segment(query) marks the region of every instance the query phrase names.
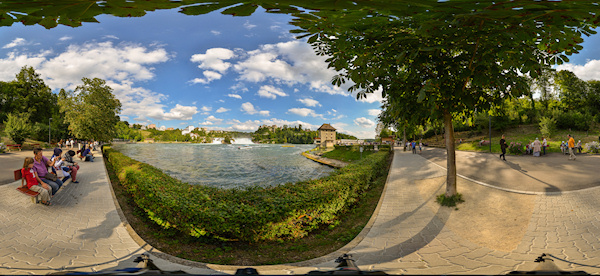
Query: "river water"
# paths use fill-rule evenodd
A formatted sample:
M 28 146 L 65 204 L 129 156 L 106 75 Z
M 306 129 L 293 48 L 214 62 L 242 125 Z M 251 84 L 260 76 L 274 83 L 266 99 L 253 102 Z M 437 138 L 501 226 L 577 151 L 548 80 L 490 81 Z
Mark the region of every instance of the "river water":
M 265 186 L 272 186 L 286 183 L 318 178 L 329 175 L 333 169 L 302 157 L 301 152 L 314 148 L 314 145 L 294 145 L 294 147 L 284 147 L 280 145 L 250 144 L 246 145 L 240 144 L 227 145 L 223 144 L 163 144 L 157 143 L 151 144 L 140 143 L 136 144 L 116 144 L 113 148 L 134 159 L 151 165 L 184 182 L 225 188 L 241 188 L 254 185 Z

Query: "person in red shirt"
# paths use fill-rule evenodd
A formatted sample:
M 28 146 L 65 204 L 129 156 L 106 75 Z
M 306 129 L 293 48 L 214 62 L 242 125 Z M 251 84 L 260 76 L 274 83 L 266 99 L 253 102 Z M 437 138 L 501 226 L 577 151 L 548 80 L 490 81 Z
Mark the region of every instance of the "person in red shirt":
M 30 157 L 25 157 L 23 168 L 21 169 L 22 177 L 22 185 L 23 187 L 26 180 L 27 187 L 31 190 L 39 193 L 41 198 L 41 203 L 45 205 L 51 205 L 50 201 L 51 187 L 47 184 L 42 181 L 37 174 L 37 173 L 33 168 L 34 163 L 34 159 Z

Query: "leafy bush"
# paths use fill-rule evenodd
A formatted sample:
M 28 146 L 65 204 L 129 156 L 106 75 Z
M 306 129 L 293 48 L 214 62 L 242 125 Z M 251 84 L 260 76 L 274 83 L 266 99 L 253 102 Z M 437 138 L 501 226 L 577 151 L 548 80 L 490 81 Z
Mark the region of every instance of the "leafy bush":
M 550 117 L 542 117 L 541 116 L 539 125 L 540 127 L 540 131 L 543 137 L 550 137 L 556 130 L 556 123 L 557 123 L 555 119 Z
M 5 132 L 7 136 L 17 144 L 22 144 L 25 140 L 31 133 L 31 128 L 29 120 L 29 114 L 25 113 L 19 114 L 8 114 L 5 123 Z
M 250 187 L 246 189 L 225 189 L 184 183 L 171 177 L 154 167 L 134 160 L 108 147 L 104 147 L 104 153 L 108 160 L 108 164 L 115 172 L 120 182 L 129 193 L 136 204 L 147 213 L 148 217 L 164 228 L 174 228 L 188 235 L 195 236 L 210 236 L 221 239 L 249 241 L 291 239 L 303 237 L 321 225 L 333 223 L 339 214 L 349 209 L 351 205 L 359 200 L 364 192 L 370 187 L 370 183 L 386 169 L 389 152 L 381 151 L 339 170 L 328 177 L 295 183 L 290 183 L 274 187 Z
M 509 146 L 508 147 L 508 151 L 510 154 L 517 155 L 522 155 L 524 152 L 524 146 L 519 142 L 511 142 Z
M 585 150 L 590 153 L 600 153 L 600 143 L 593 141 L 594 142 L 586 143 L 584 146 Z
M 552 112 L 552 116 L 556 121 L 556 126 L 561 129 L 570 129 L 575 130 L 586 131 L 590 129 L 590 124 L 594 121 L 594 117 L 590 114 L 584 113 L 577 111 L 570 110 L 566 112 L 563 112 L 555 108 Z

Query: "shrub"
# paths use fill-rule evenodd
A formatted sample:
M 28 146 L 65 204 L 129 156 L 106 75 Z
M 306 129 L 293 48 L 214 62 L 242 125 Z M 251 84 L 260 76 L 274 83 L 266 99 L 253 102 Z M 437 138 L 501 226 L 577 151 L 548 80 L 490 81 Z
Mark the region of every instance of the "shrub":
M 600 143 L 593 141 L 594 142 L 586 143 L 584 146 L 585 150 L 590 153 L 600 153 Z
M 511 142 L 509 146 L 508 147 L 508 152 L 511 154 L 516 155 L 520 155 L 524 153 L 524 146 L 519 142 Z
M 576 111 L 570 110 L 566 112 L 563 112 L 555 108 L 552 112 L 553 119 L 556 119 L 556 126 L 561 129 L 568 129 L 586 131 L 590 129 L 590 124 L 595 120 L 591 114 L 583 113 Z
M 543 137 L 550 137 L 556 130 L 556 121 L 554 118 L 548 117 L 542 117 L 541 116 L 539 125 L 540 127 L 540 131 Z
M 7 136 L 17 144 L 22 144 L 25 140 L 31 133 L 31 128 L 29 120 L 29 114 L 25 113 L 19 114 L 8 114 L 5 123 L 5 132 Z
M 440 205 L 450 207 L 455 207 L 457 203 L 463 203 L 464 201 L 463 197 L 462 199 L 462 194 L 458 193 L 453 196 L 447 198 L 445 194 L 441 194 L 437 196 L 436 200 Z
M 108 160 L 108 164 L 115 172 L 120 182 L 131 196 L 136 204 L 147 213 L 148 217 L 164 228 L 174 228 L 185 234 L 193 236 L 210 236 L 222 239 L 247 241 L 291 239 L 302 237 L 322 225 L 333 223 L 337 216 L 351 207 L 370 186 L 370 183 L 386 169 L 389 152 L 381 151 L 339 170 L 328 177 L 295 183 L 290 183 L 274 187 L 251 187 L 244 189 L 225 189 L 184 183 L 171 177 L 154 167 L 134 160 L 108 147 L 104 147 L 104 153 Z

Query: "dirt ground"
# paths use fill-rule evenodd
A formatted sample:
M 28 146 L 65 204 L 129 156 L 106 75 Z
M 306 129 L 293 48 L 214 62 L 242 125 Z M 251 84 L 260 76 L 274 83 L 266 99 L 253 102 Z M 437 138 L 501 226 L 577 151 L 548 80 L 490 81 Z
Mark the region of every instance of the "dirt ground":
M 464 202 L 457 205 L 458 209 L 451 207 L 443 207 L 440 217 L 451 231 L 472 242 L 491 249 L 507 252 L 514 250 L 521 241 L 527 229 L 534 205 L 535 195 L 529 195 L 507 192 L 492 188 L 482 186 L 458 177 L 457 182 L 458 191 L 463 195 Z M 440 208 L 439 204 L 435 201 L 435 197 L 445 191 L 445 177 L 417 180 L 417 185 L 423 198 L 433 198 L 426 203 L 435 213 Z

